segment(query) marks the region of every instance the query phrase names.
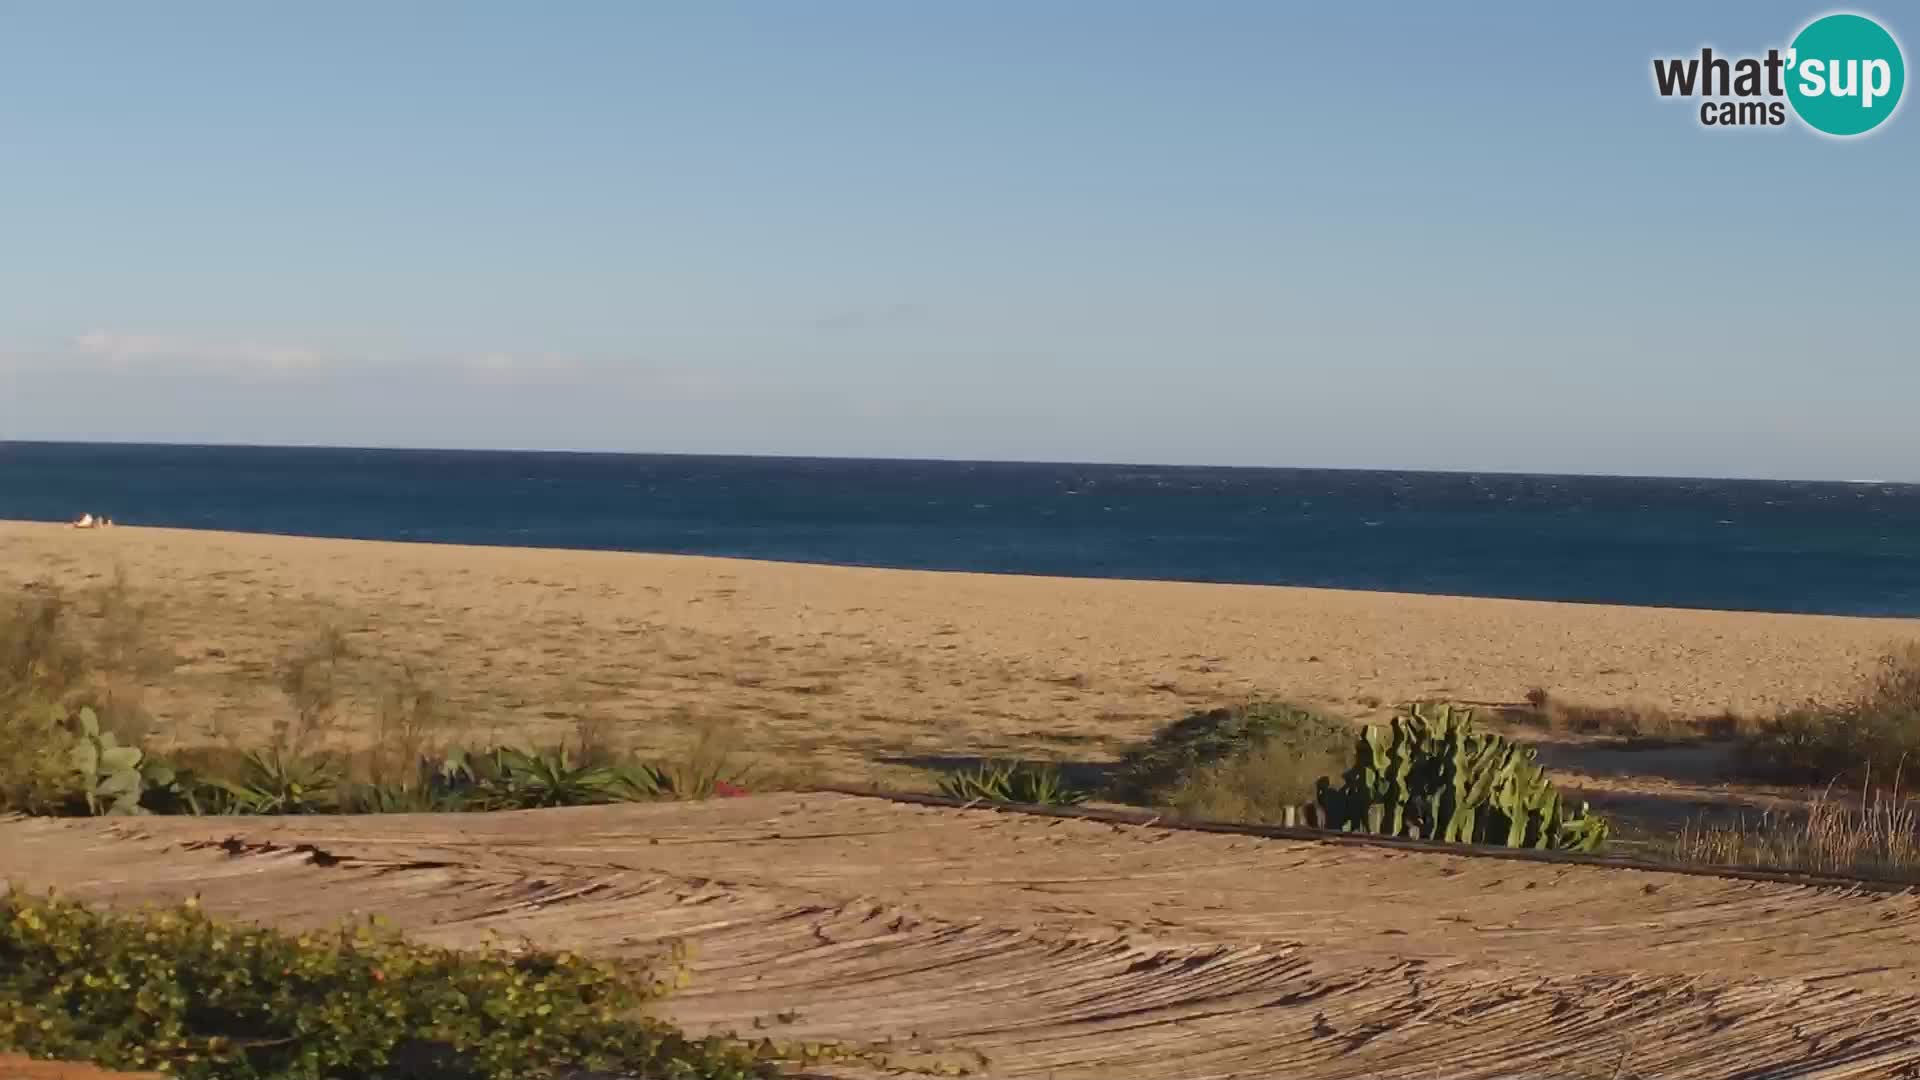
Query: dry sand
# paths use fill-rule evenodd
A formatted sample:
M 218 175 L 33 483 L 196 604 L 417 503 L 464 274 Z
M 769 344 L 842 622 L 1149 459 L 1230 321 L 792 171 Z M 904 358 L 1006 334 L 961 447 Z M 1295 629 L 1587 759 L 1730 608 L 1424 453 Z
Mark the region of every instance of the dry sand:
M 1920 621 L 1671 610 L 1249 586 L 1063 579 L 843 568 L 645 554 L 458 547 L 121 527 L 93 533 L 44 524 L 0 522 L 0 578 L 99 587 L 121 569 L 152 610 L 149 637 L 171 647 L 176 664 L 148 694 L 163 733 L 183 742 L 260 732 L 285 707 L 273 685 L 276 663 L 328 624 L 346 630 L 360 655 L 355 716 L 367 715 L 385 664 L 411 663 L 442 685 L 465 721 L 483 733 L 558 738 L 584 713 L 608 718 L 637 747 L 669 746 L 691 722 L 734 718 L 749 728 L 754 749 L 785 760 L 811 757 L 830 779 L 887 781 L 945 757 L 990 754 L 1101 759 L 1189 709 L 1259 695 L 1283 697 L 1357 717 L 1416 698 L 1512 703 L 1539 686 L 1564 699 L 1596 704 L 1647 704 L 1692 713 L 1744 712 L 1848 693 L 1892 643 L 1920 638 Z

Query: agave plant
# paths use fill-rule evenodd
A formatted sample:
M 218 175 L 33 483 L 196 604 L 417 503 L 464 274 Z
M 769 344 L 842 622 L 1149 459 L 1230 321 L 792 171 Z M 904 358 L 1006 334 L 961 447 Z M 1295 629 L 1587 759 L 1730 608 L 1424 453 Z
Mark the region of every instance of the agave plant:
M 949 773 L 939 781 L 942 795 L 957 799 L 1043 805 L 1075 805 L 1088 800 L 1090 793 L 1071 787 L 1056 766 L 1013 760 L 1009 761 L 985 761 L 972 768 Z
M 494 805 L 515 808 L 537 808 L 593 804 L 619 800 L 622 778 L 613 768 L 576 763 L 563 745 L 529 752 L 503 747 L 492 750 L 489 787 Z
M 642 762 L 634 762 L 610 767 L 611 780 L 608 791 L 620 800 L 633 802 L 654 800 L 670 794 L 669 782 L 664 772 L 656 766 Z
M 1042 805 L 1076 805 L 1084 802 L 1091 796 L 1090 792 L 1070 786 L 1059 769 L 1050 764 L 1016 769 L 1010 781 L 1010 792 L 1013 802 Z
M 563 745 L 534 750 L 499 746 L 477 751 L 454 748 L 438 758 L 421 758 L 416 777 L 410 782 L 361 785 L 348 793 L 344 803 L 352 812 L 383 813 L 510 810 L 648 800 L 662 797 L 666 785 L 659 770 L 645 764 L 589 765 Z
M 339 764 L 326 754 L 290 755 L 274 750 L 249 752 L 243 759 L 241 780 L 213 778 L 205 782 L 225 797 L 215 812 L 242 814 L 281 815 L 321 813 L 337 808 L 336 790 L 339 777 Z
M 421 756 L 416 763 L 412 779 L 383 779 L 355 786 L 342 796 L 342 808 L 351 813 L 403 813 L 448 812 L 491 809 L 492 792 L 490 782 L 500 774 L 491 757 L 484 755 L 470 757 L 466 751 L 456 748 L 439 757 Z

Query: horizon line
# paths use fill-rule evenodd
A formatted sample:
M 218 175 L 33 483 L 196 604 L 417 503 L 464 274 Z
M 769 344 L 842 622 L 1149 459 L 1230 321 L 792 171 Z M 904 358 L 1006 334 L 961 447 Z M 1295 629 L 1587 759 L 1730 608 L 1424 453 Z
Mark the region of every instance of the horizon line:
M 225 450 L 293 450 L 441 454 L 519 454 L 588 457 L 651 457 L 743 460 L 914 463 L 966 465 L 1011 465 L 1263 471 L 1378 473 L 1451 476 L 1491 476 L 1593 479 L 1835 484 L 1862 486 L 1920 487 L 1920 480 L 1825 478 L 1789 478 L 1762 476 L 1720 476 L 1685 473 L 1623 473 L 1572 471 L 1532 471 L 1510 468 L 1446 468 L 1389 466 L 1274 465 L 1180 463 L 1140 461 L 1046 460 L 1041 459 L 746 452 L 707 452 L 636 450 L 598 450 L 546 447 L 392 446 L 307 443 L 181 442 L 129 439 L 0 439 L 0 446 L 114 447 Z

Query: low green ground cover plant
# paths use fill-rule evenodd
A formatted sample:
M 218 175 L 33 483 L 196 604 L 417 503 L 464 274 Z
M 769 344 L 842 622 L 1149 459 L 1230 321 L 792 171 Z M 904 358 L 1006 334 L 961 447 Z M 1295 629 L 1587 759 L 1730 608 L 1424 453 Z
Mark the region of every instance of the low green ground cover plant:
M 692 1039 L 642 1011 L 683 976 L 676 965 L 642 976 L 563 952 L 454 951 L 406 942 L 371 925 L 298 936 L 210 919 L 194 905 L 134 913 L 101 912 L 68 900 L 0 895 L 0 1050 L 204 1080 L 504 1080 L 564 1076 L 583 1069 L 643 1077 L 730 1080 L 775 1076 L 774 1048 L 718 1038 Z

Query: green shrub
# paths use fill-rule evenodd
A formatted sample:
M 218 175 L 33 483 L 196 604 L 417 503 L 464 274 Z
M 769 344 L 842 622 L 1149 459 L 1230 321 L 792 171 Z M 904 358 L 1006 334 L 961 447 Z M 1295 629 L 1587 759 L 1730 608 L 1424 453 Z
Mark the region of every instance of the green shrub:
M 1210 766 L 1195 769 L 1154 803 L 1188 819 L 1292 826 L 1303 824 L 1313 796 L 1313 782 L 1335 770 L 1336 764 L 1320 754 L 1304 760 L 1295 747 L 1277 743 L 1262 743 Z
M 87 663 L 84 649 L 73 632 L 67 603 L 59 592 L 47 587 L 20 588 L 0 599 L 0 740 L 4 740 L 5 753 L 0 753 L 0 812 L 69 813 L 77 799 L 83 802 L 85 793 L 72 762 L 73 738 L 68 728 L 67 701 L 84 687 Z
M 72 813 L 80 791 L 71 756 L 73 741 L 64 726 L 64 711 L 45 701 L 18 698 L 0 714 L 0 742 L 6 749 L 0 756 L 0 813 L 55 814 Z
M 0 896 L 0 1050 L 172 1074 L 192 1080 L 330 1080 L 343 1077 L 478 1080 L 558 1076 L 585 1068 L 640 1076 L 738 1080 L 775 1075 L 771 1065 L 741 1043 L 718 1039 L 693 1040 L 639 1011 L 681 976 L 645 979 L 566 953 L 461 952 L 406 943 L 372 928 L 299 936 L 212 921 L 194 906 L 144 913 L 104 914 L 64 900 Z
M 90 614 L 97 626 L 91 642 L 81 632 L 81 615 L 59 590 L 43 585 L 21 587 L 0 595 L 0 768 L 0 811 L 45 814 L 136 811 L 139 804 L 138 770 L 145 756 L 136 746 L 150 722 L 139 702 L 138 678 L 157 666 L 140 641 L 144 610 L 133 603 L 121 577 L 110 586 L 97 592 L 97 609 Z
M 152 724 L 141 701 L 143 681 L 154 673 L 171 666 L 171 657 L 149 647 L 144 639 L 145 609 L 134 601 L 123 577 L 117 575 L 112 584 L 83 594 L 85 611 L 52 585 L 21 586 L 0 598 L 0 716 L 24 705 L 52 706 L 72 713 L 83 707 L 93 708 L 100 728 L 125 745 L 138 744 Z
M 1419 705 L 1387 724 L 1368 727 L 1356 741 L 1354 761 L 1338 787 L 1325 780 L 1318 785 L 1316 813 L 1322 827 L 1436 841 L 1591 852 L 1604 844 L 1609 828 L 1582 803 L 1577 813 L 1569 810 L 1535 759 L 1536 751 L 1475 727 L 1472 710 L 1444 705 Z
M 939 781 L 939 791 L 945 796 L 958 799 L 1038 805 L 1076 805 L 1086 800 L 1090 793 L 1070 787 L 1056 766 L 1018 761 L 985 761 L 974 767 L 949 773 Z
M 1256 702 L 1245 705 L 1193 713 L 1159 731 L 1149 742 L 1126 753 L 1120 764 L 1112 792 L 1123 802 L 1170 808 L 1188 817 L 1277 823 L 1314 800 L 1316 780 L 1338 772 L 1350 759 L 1355 729 L 1345 722 L 1281 703 Z
M 138 747 L 120 745 L 112 731 L 102 731 L 95 710 L 86 706 L 70 712 L 61 706 L 31 700 L 17 703 L 0 728 L 7 749 L 0 764 L 0 810 L 45 815 L 142 814 L 141 798 L 145 785 L 145 755 Z
M 1764 723 L 1739 746 L 1738 765 L 1744 773 L 1767 779 L 1792 783 L 1867 782 L 1873 777 L 1890 778 L 1911 763 L 1920 762 L 1920 644 L 1912 645 L 1883 658 L 1878 670 L 1855 700 L 1832 706 L 1812 704 L 1785 711 Z

